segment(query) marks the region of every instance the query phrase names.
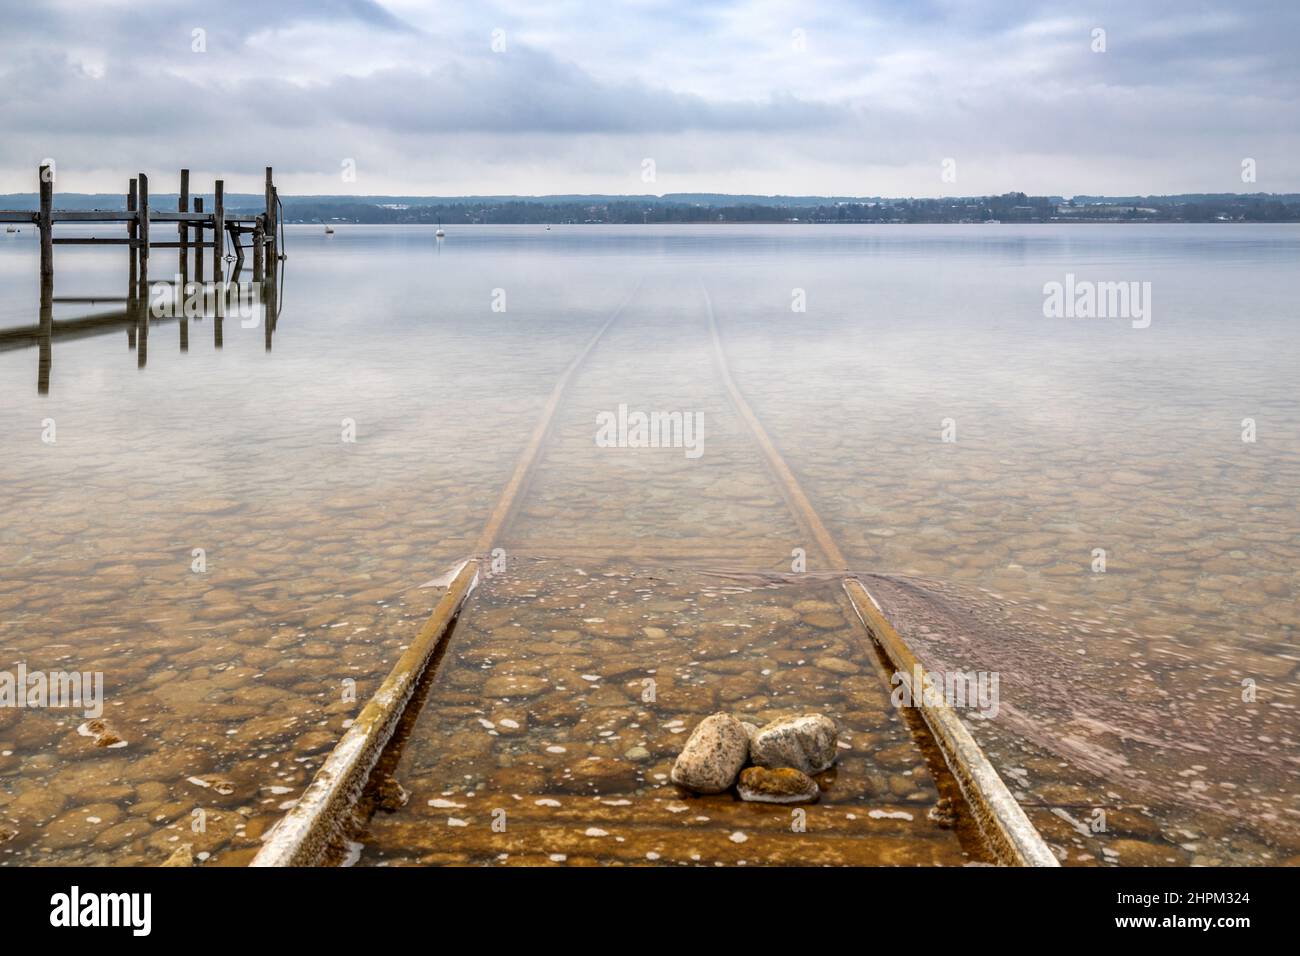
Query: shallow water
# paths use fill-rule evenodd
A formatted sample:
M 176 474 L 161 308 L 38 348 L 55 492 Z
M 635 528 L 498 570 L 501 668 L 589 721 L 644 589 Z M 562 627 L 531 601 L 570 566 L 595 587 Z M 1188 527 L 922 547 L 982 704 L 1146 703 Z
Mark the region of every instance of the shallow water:
M 716 707 L 753 712 L 824 707 L 843 723 L 851 755 L 815 810 L 872 820 L 839 861 L 968 862 L 956 834 L 929 825 L 921 799 L 912 824 L 857 814 L 880 806 L 889 749 L 857 715 L 889 700 L 885 679 L 847 699 L 814 673 L 788 678 L 695 668 L 689 697 L 642 718 L 633 698 L 602 717 L 574 696 L 572 723 L 530 722 L 523 737 L 490 736 L 478 721 L 504 705 L 455 683 L 514 621 L 531 636 L 505 664 L 551 681 L 583 655 L 612 697 L 611 659 L 679 670 L 728 633 L 704 613 L 705 569 L 787 571 L 801 548 L 813 573 L 823 570 L 717 383 L 703 297 L 711 297 L 733 374 L 856 570 L 892 575 L 872 587 L 938 666 L 1002 674 L 1000 717 L 970 723 L 1049 839 L 1071 863 L 1272 862 L 1299 853 L 1295 723 L 1300 410 L 1297 406 L 1297 227 L 561 227 L 460 227 L 439 246 L 427 229 L 291 229 L 274 336 L 226 318 L 218 350 L 213 317 L 180 323 L 152 323 L 143 369 L 125 326 L 52 344 L 47 394 L 38 392 L 38 348 L 0 348 L 0 565 L 0 669 L 102 671 L 111 747 L 70 710 L 0 710 L 0 861 L 156 863 L 183 841 L 215 863 L 245 863 L 411 638 L 437 597 L 421 585 L 471 548 L 559 374 L 609 316 L 623 309 L 568 389 L 538 469 L 501 540 L 509 570 L 477 593 L 428 692 L 461 697 L 423 715 L 401 758 L 413 774 L 406 808 L 376 815 L 361 860 L 591 858 L 679 861 L 786 862 L 803 842 L 730 842 L 731 824 L 766 833 L 774 819 L 717 799 L 697 844 L 658 826 L 667 719 L 694 720 Z M 503 851 L 475 826 L 429 829 L 433 799 L 487 786 L 507 768 L 539 764 L 532 799 L 547 799 L 572 767 L 545 747 L 600 748 L 603 721 L 652 755 L 619 777 L 615 808 L 576 790 L 563 811 L 532 805 Z M 579 568 L 646 591 L 680 632 L 640 646 L 579 620 L 565 602 Z M 1043 318 L 1044 282 L 1079 279 L 1151 281 L 1152 320 Z M 620 406 L 703 416 L 701 451 L 596 446 L 596 416 Z M 0 328 L 36 324 L 39 309 L 34 236 L 0 237 Z M 56 296 L 124 295 L 125 253 L 58 249 Z M 617 832 L 620 811 L 635 838 L 562 851 L 526 842 L 548 810 L 561 825 Z M 815 580 L 726 597 L 727 618 L 759 614 L 758 601 L 835 600 Z M 768 626 L 743 652 L 755 665 L 808 647 L 799 629 Z M 868 830 L 888 825 L 919 855 L 892 859 Z M 836 650 L 868 674 L 870 652 L 836 631 Z M 55 304 L 56 322 L 97 307 Z M 538 637 L 576 630 L 572 649 Z M 1256 420 L 1257 441 L 1242 442 L 1242 418 Z M 1102 808 L 1108 830 L 1079 830 Z M 154 278 L 176 258 L 155 251 Z M 732 679 L 739 696 L 715 700 Z
M 474 611 L 458 628 L 390 774 L 409 795 L 404 805 L 379 809 L 353 847 L 358 862 L 369 865 L 448 863 L 560 863 L 961 865 L 988 861 L 968 819 L 939 823 L 929 817 L 943 798 L 952 806 L 958 791 L 939 758 L 920 749 L 903 714 L 890 705 L 886 680 L 867 641 L 843 611 L 836 582 L 809 578 L 793 583 L 739 585 L 725 577 L 671 568 L 577 567 L 547 559 L 520 559 L 477 595 Z M 840 727 L 840 755 L 833 769 L 817 776 L 822 795 L 814 805 L 795 807 L 740 802 L 729 794 L 699 797 L 682 793 L 668 780 L 673 760 L 695 723 L 721 708 L 757 725 L 793 710 L 835 713 Z

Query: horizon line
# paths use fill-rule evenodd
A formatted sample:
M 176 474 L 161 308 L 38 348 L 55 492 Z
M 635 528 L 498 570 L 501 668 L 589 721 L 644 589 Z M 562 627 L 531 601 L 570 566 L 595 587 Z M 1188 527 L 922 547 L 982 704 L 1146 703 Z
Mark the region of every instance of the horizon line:
M 1167 193 L 1036 193 L 1014 190 L 998 193 L 985 193 L 895 196 L 793 193 L 731 193 L 694 190 L 659 194 L 647 193 L 475 193 L 453 194 L 379 193 L 282 193 L 280 199 L 357 200 L 382 200 L 405 199 L 451 201 L 482 200 L 510 200 L 531 201 L 587 199 L 621 201 L 672 201 L 681 197 L 704 197 L 741 200 L 747 199 L 817 201 L 845 203 L 960 200 L 998 198 L 1023 194 L 1026 198 L 1072 200 L 1080 198 L 1099 199 L 1166 199 L 1195 196 L 1247 198 L 1300 196 L 1300 192 L 1230 192 L 1187 191 Z M 126 195 L 115 191 L 55 191 L 55 197 L 93 197 Z M 25 197 L 40 195 L 37 191 L 0 192 L 0 197 Z M 240 195 L 261 196 L 257 191 L 230 190 L 225 194 L 229 197 Z M 178 191 L 151 190 L 153 196 L 178 196 Z M 190 196 L 209 195 L 210 191 L 191 189 Z

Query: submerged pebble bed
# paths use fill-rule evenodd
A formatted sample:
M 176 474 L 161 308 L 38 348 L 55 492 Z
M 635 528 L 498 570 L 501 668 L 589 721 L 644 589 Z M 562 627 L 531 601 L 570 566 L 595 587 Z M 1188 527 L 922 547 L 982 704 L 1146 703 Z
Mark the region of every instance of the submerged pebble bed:
M 917 591 L 879 589 L 913 640 L 949 666 L 1000 672 L 1004 707 L 999 719 L 969 724 L 1039 828 L 1068 865 L 1277 863 L 1300 855 L 1295 779 L 1297 523 L 1300 441 L 1279 262 L 1294 262 L 1295 237 L 1285 230 L 1149 237 L 1141 228 L 961 241 L 946 233 L 805 232 L 720 231 L 701 247 L 698 231 L 626 231 L 616 246 L 590 232 L 473 231 L 432 259 L 419 234 L 359 229 L 343 243 L 301 234 L 273 347 L 227 323 L 223 351 L 211 349 L 211 327 L 194 321 L 184 356 L 167 325 L 150 334 L 148 367 L 138 371 L 125 334 L 55 343 L 49 396 L 35 394 L 35 350 L 1 352 L 0 670 L 103 672 L 103 723 L 73 711 L 0 708 L 0 864 L 156 864 L 186 843 L 204 864 L 245 864 L 426 617 L 437 595 L 418 587 L 469 549 L 560 371 L 640 278 L 643 287 L 570 387 L 545 455 L 503 540 L 509 572 L 484 583 L 456 634 L 424 715 L 397 777 L 412 795 L 404 808 L 376 814 L 354 850 L 359 862 L 602 862 L 979 862 L 960 834 L 928 818 L 941 794 L 840 608 L 834 587 L 822 581 L 724 584 L 705 570 L 790 572 L 795 548 L 821 569 L 715 379 L 699 283 L 708 283 L 735 378 L 856 568 L 916 583 Z M 810 708 L 841 720 L 849 748 L 811 814 L 805 838 L 792 841 L 787 809 L 683 797 L 658 779 L 692 722 L 717 709 L 761 715 Z M 1161 313 L 1143 338 L 1116 326 L 1043 325 L 1036 291 L 1070 261 L 1141 259 L 1162 290 Z M 595 415 L 619 406 L 703 413 L 704 454 L 595 447 Z M 117 289 L 121 257 L 93 252 L 60 274 L 60 295 Z M 7 315 L 26 322 L 23 247 L 0 249 Z M 489 314 L 485 289 L 509 287 L 510 313 Z M 656 710 L 635 692 L 652 667 L 660 684 Z M 790 286 L 809 288 L 811 312 L 791 318 Z M 507 832 L 491 831 L 489 802 L 507 810 Z M 1258 443 L 1240 441 L 1244 416 L 1260 421 Z M 58 421 L 58 443 L 41 442 L 44 419 Z M 343 420 L 356 422 L 357 443 L 340 442 Z M 1107 550 L 1106 573 L 1092 570 L 1094 548 Z M 937 253 L 952 271 L 931 282 Z M 951 416 L 958 441 L 939 437 Z
M 889 704 L 888 677 L 839 601 L 834 581 L 745 586 L 690 571 L 565 568 L 538 560 L 522 563 L 475 594 L 475 609 L 459 626 L 392 776 L 411 796 L 401 809 L 377 812 L 360 840 L 362 864 L 492 863 L 599 862 L 830 864 L 949 864 L 987 862 L 965 818 L 958 829 L 938 821 L 948 806 L 903 714 Z M 822 793 L 817 803 L 799 807 L 743 803 L 732 792 L 703 796 L 682 792 L 668 779 L 675 759 L 694 726 L 711 712 L 726 711 L 755 724 L 808 709 L 834 715 L 840 730 L 838 761 L 815 776 Z M 945 792 L 952 795 L 952 780 L 943 772 Z

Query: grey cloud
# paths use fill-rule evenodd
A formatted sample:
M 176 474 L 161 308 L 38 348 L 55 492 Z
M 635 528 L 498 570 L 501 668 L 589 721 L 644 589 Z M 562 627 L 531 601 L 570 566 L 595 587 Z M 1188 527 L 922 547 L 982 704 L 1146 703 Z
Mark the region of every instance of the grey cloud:
M 89 135 L 199 132 L 235 122 L 297 127 L 334 121 L 418 134 L 473 132 L 509 135 L 520 133 L 622 133 L 804 129 L 844 120 L 846 108 L 778 94 L 763 102 L 716 102 L 694 94 L 651 89 L 639 83 L 602 84 L 577 67 L 536 51 L 521 50 L 508 56 L 487 55 L 467 63 L 453 62 L 430 71 L 405 68 L 381 70 L 362 77 L 342 76 L 306 87 L 272 78 L 246 78 L 216 89 L 182 77 L 158 78 L 131 65 L 116 65 L 104 81 L 88 79 L 67 63 L 54 70 L 33 53 L 0 77 L 10 94 L 0 108 L 5 127 L 52 132 L 71 128 Z
M 917 195 L 944 188 L 927 171 L 943 157 L 956 157 L 963 171 L 998 170 L 958 184 L 975 191 L 1048 180 L 1053 191 L 1136 191 L 1165 182 L 1227 190 L 1240 156 L 1260 158 L 1262 189 L 1300 189 L 1300 126 L 1293 106 L 1300 88 L 1300 4 L 1267 0 L 1246 10 L 1224 0 L 1189 5 L 1179 0 L 1066 2 L 938 0 L 828 1 L 813 8 L 755 3 L 642 2 L 631 7 L 575 3 L 549 7 L 507 0 L 477 6 L 400 7 L 400 17 L 376 1 L 176 3 L 139 17 L 128 7 L 36 7 L 0 0 L 5 31 L 0 36 L 0 175 L 15 188 L 29 184 L 31 163 L 56 151 L 68 167 L 111 170 L 114 182 L 150 160 L 170 168 L 203 160 L 235 173 L 264 163 L 323 176 L 345 156 L 363 156 L 376 175 L 439 177 L 426 188 L 492 175 L 514 182 L 530 174 L 539 193 L 579 171 L 617 180 L 638 156 L 656 155 L 663 169 L 691 170 L 693 188 L 725 188 L 740 168 L 770 177 L 769 192 L 844 191 L 868 169 L 915 169 Z M 810 52 L 798 59 L 788 53 L 791 25 L 809 30 Z M 1105 181 L 1050 181 L 1056 171 L 1105 170 Z M 189 30 L 208 29 L 210 51 L 201 58 L 189 53 Z M 1109 52 L 1094 55 L 1087 44 L 1093 25 L 1107 29 Z M 487 35 L 497 25 L 508 31 L 509 52 L 492 54 Z

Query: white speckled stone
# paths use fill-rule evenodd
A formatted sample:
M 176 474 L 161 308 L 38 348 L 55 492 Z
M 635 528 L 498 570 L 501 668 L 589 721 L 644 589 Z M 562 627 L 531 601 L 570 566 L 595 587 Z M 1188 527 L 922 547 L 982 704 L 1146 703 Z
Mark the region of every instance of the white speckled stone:
M 786 767 L 795 768 L 807 774 L 818 773 L 830 767 L 836 759 L 838 730 L 833 720 L 821 714 L 807 714 L 774 721 L 761 728 L 750 742 L 750 757 L 755 765 L 776 769 Z
M 718 793 L 730 788 L 747 760 L 749 748 L 749 738 L 741 722 L 729 714 L 719 713 L 705 718 L 693 731 L 673 766 L 671 778 L 676 785 L 698 793 Z

